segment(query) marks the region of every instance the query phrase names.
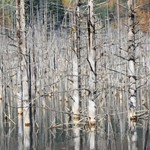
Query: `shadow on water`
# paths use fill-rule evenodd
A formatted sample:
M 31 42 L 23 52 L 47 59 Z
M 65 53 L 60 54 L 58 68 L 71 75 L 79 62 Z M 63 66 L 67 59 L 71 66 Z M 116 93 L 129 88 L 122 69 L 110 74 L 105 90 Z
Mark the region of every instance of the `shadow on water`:
M 1 124 L 0 131 L 0 150 L 55 150 L 146 150 L 150 149 L 150 136 L 148 132 L 148 127 L 147 129 L 146 124 L 145 122 L 145 127 L 139 127 L 135 128 L 135 130 L 123 133 L 117 132 L 118 133 L 114 133 L 111 131 L 109 132 L 102 129 L 98 129 L 94 131 L 90 131 L 85 129 L 84 128 L 75 126 L 75 127 L 63 129 L 54 129 L 50 130 L 45 128 L 40 128 L 36 130 L 34 129 L 31 130 L 29 126 L 24 129 L 24 134 L 20 131 L 23 129 L 18 129 L 14 126 L 13 126 L 6 124 Z

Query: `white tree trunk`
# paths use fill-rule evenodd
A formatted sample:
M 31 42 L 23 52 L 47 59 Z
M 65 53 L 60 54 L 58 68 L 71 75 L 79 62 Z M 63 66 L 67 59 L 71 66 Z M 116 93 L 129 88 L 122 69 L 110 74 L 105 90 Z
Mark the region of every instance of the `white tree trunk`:
M 73 29 L 74 27 L 73 34 L 74 51 L 73 64 L 73 91 L 74 89 L 73 94 L 73 103 L 72 107 L 73 115 L 73 120 L 75 124 L 78 123 L 78 122 L 80 118 L 79 114 L 80 114 L 79 110 L 80 104 L 79 87 L 79 50 L 80 52 L 79 48 L 79 44 L 78 37 L 79 36 L 81 35 L 78 35 L 78 28 L 79 28 L 78 24 L 80 12 L 80 9 L 78 4 L 79 2 L 79 0 L 76 1 L 76 6 L 77 6 L 75 10 L 73 19 L 74 23 Z
M 30 134 L 30 128 L 26 126 L 24 128 L 24 150 L 27 150 L 31 148 L 30 145 L 31 147 L 31 138 L 32 138 Z
M 133 126 L 136 121 L 135 114 L 136 116 L 135 112 L 136 108 L 136 101 L 137 97 L 136 92 L 136 73 L 135 69 L 136 71 L 135 64 L 135 17 L 134 4 L 134 0 L 128 0 L 128 31 L 128 69 L 129 85 L 129 121 L 130 127 Z
M 19 65 L 18 82 L 18 114 L 22 114 L 23 110 L 24 101 L 26 101 L 26 105 L 29 98 L 28 90 L 28 86 L 27 69 L 27 62 L 26 64 L 27 58 L 26 46 L 25 31 L 25 4 L 24 0 L 16 0 L 16 15 L 17 33 L 18 48 L 19 60 Z M 30 123 L 29 115 L 26 115 L 24 116 L 26 121 L 23 123 L 29 125 Z M 29 112 L 29 109 L 28 110 Z
M 0 128 L 3 129 L 3 102 L 1 97 L 0 100 Z M 3 132 L 2 130 L 1 132 Z
M 73 92 L 73 103 L 72 110 L 74 115 L 73 118 L 74 121 L 78 121 L 79 119 L 79 97 L 78 82 L 78 63 L 76 54 L 75 53 L 73 60 L 73 87 L 74 91 Z
M 18 115 L 18 149 L 23 149 L 23 125 L 22 122 L 23 124 L 22 120 L 22 116 L 20 115 Z
M 89 13 L 88 28 L 89 40 L 88 38 L 89 42 L 89 46 L 88 49 L 89 47 L 88 54 L 88 60 L 90 68 L 89 79 L 89 87 L 90 89 L 88 109 L 89 119 L 89 124 L 92 125 L 92 124 L 95 125 L 96 121 L 95 117 L 96 113 L 95 100 L 94 101 L 95 96 L 94 98 L 95 92 L 94 94 L 96 87 L 96 51 L 94 47 L 94 36 L 95 28 L 94 21 L 93 4 L 93 0 L 89 0 L 88 6 L 89 8 Z

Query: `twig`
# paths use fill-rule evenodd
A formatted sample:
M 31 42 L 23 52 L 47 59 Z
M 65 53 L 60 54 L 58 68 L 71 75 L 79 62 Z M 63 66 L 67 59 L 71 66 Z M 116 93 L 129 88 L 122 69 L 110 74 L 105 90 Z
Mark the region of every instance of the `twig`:
M 8 115 L 4 112 L 4 115 L 15 125 L 17 124 L 11 119 L 10 119 Z

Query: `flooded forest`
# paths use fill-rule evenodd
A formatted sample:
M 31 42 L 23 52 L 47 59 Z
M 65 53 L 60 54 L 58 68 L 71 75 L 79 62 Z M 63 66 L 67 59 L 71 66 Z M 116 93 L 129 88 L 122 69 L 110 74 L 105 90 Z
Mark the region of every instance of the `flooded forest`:
M 150 0 L 0 0 L 0 150 L 150 150 L 150 134 L 149 130 L 150 126 L 150 55 Z

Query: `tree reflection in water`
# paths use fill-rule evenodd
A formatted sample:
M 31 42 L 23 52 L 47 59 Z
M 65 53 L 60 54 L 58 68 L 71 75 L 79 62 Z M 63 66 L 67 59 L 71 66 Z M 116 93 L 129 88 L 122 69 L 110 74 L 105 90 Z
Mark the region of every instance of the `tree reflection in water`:
M 142 128 L 137 127 L 134 131 L 130 132 L 126 132 L 123 136 L 121 132 L 115 133 L 109 133 L 108 137 L 105 131 L 101 129 L 101 130 L 98 129 L 94 131 L 88 131 L 81 127 L 77 127 L 62 129 L 52 129 L 52 130 L 40 128 L 37 130 L 33 130 L 31 135 L 30 128 L 30 127 L 26 128 L 23 135 L 21 132 L 22 129 L 17 128 L 11 125 L 8 129 L 6 125 L 2 126 L 2 124 L 0 130 L 5 132 L 0 132 L 0 138 L 1 136 L 0 145 L 0 149 L 15 150 L 46 150 L 50 149 L 55 150 L 72 150 L 70 149 L 77 150 L 113 150 L 117 149 L 122 150 L 139 150 L 150 149 L 150 145 L 147 143 L 150 143 L 150 140 L 148 132 L 146 126 Z M 2 130 L 2 128 L 5 128 L 5 130 Z

